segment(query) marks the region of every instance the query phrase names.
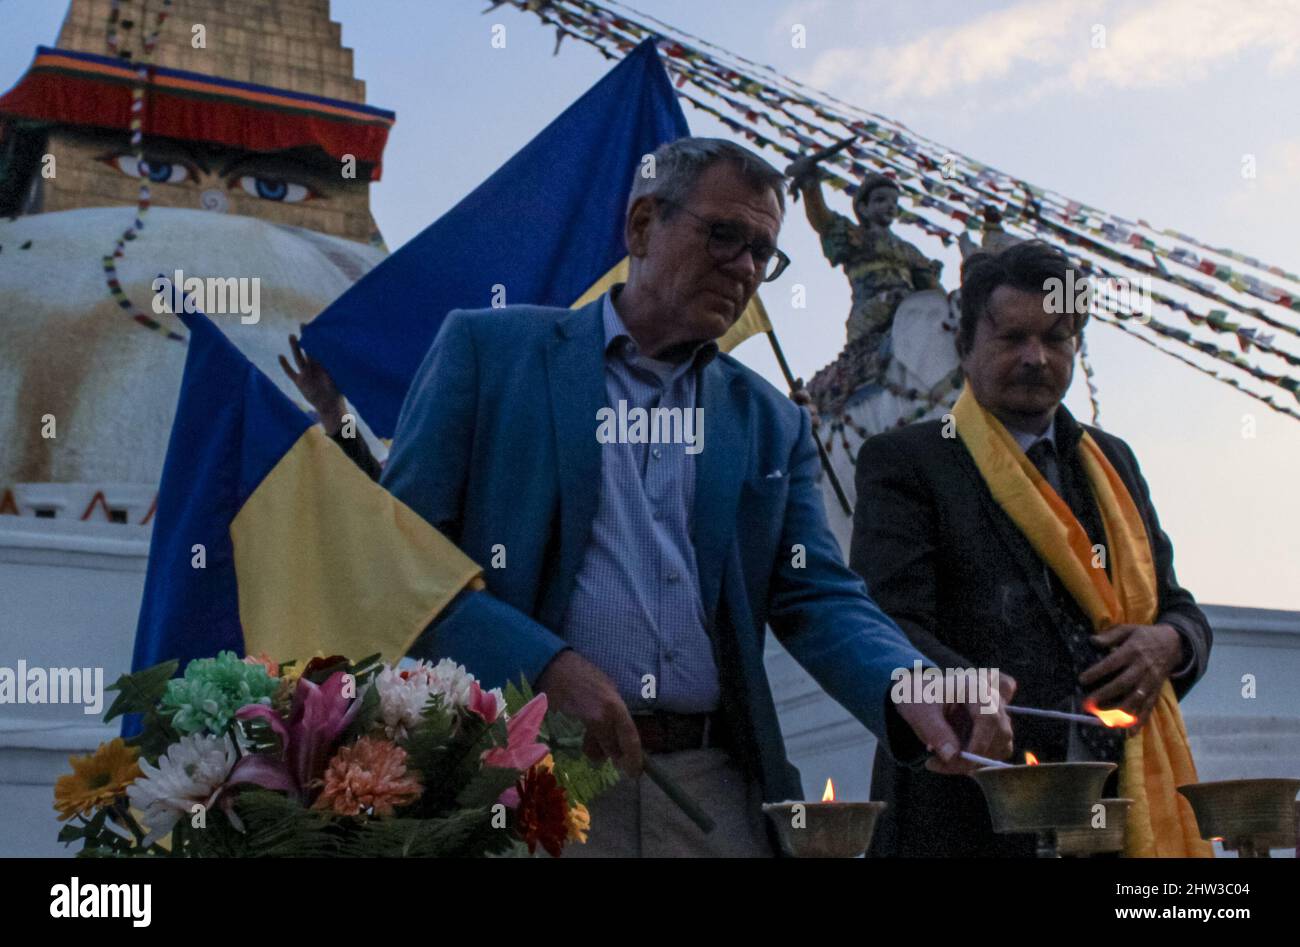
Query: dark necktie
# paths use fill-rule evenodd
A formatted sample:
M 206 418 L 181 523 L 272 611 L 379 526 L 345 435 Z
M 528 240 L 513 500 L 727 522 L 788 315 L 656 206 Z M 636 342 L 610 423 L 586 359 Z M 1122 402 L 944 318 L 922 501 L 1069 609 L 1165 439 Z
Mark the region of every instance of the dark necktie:
M 1057 463 L 1055 450 L 1051 441 L 1044 438 L 1037 441 L 1031 446 L 1026 455 L 1056 492 L 1060 495 L 1062 491 L 1059 468 Z

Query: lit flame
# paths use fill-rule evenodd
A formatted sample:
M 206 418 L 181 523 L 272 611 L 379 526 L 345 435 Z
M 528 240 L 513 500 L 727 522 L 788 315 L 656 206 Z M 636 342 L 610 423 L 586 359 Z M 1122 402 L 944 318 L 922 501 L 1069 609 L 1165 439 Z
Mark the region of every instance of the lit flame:
M 1138 718 L 1120 709 L 1103 710 L 1098 708 L 1092 701 L 1085 701 L 1083 709 L 1097 717 L 1107 728 L 1125 728 L 1133 726 L 1138 722 Z
M 1025 754 L 1025 763 L 1031 766 L 1035 766 L 1039 765 L 1039 760 L 1032 752 L 1026 751 Z
M 835 801 L 835 791 L 833 781 L 829 778 L 828 778 L 822 799 L 823 802 L 831 802 Z

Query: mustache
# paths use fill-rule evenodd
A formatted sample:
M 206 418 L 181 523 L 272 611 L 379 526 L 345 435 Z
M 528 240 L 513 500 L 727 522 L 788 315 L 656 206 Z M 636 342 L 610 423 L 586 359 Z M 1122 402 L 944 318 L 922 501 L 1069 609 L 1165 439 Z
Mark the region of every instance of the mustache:
M 1047 371 L 1039 369 L 1022 369 L 1014 374 L 1011 379 L 1013 384 L 1026 384 L 1047 385 L 1051 385 L 1051 380 Z

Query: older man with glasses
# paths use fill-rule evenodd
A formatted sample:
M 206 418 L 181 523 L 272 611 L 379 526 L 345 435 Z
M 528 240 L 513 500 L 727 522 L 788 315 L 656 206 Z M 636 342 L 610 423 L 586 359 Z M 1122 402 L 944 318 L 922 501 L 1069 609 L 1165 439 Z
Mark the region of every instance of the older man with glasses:
M 767 625 L 801 665 L 902 760 L 920 761 L 933 746 L 932 769 L 962 771 L 952 717 L 967 717 L 970 749 L 995 755 L 1010 753 L 1010 729 L 1004 713 L 980 713 L 978 707 L 890 703 L 891 684 L 925 659 L 870 599 L 861 580 L 846 568 L 825 520 L 809 416 L 758 375 L 718 350 L 716 341 L 737 321 L 762 281 L 778 278 L 790 260 L 775 246 L 784 213 L 783 176 L 751 151 L 723 140 L 686 138 L 657 149 L 651 177 L 637 172 L 625 212 L 628 280 L 579 310 L 523 306 L 449 313 L 408 394 L 382 483 L 485 566 L 486 590 L 463 592 L 429 628 L 411 654 L 432 659 L 452 657 L 492 686 L 525 677 L 557 708 L 586 724 L 588 753 L 617 762 L 627 776 L 592 806 L 590 842 L 568 851 L 587 855 L 769 855 L 774 852 L 759 802 L 803 797 L 799 776 L 787 759 L 762 658 Z M 641 770 L 647 758 L 705 809 L 717 828 L 703 833 Z M 652 420 L 602 437 L 600 418 L 611 411 Z M 665 415 L 703 419 L 694 437 L 660 435 L 675 428 L 653 421 Z

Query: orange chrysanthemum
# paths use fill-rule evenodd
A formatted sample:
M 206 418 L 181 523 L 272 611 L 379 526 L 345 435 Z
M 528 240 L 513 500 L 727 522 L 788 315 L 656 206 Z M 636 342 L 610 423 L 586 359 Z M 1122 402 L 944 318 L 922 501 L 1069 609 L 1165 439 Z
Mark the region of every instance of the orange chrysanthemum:
M 74 772 L 60 777 L 56 782 L 54 807 L 59 813 L 60 822 L 79 814 L 88 815 L 98 809 L 111 804 L 124 793 L 129 785 L 142 775 L 138 763 L 138 750 L 126 745 L 121 737 L 100 745 L 93 755 L 68 758 Z
M 407 752 L 390 741 L 363 736 L 353 746 L 340 748 L 330 762 L 324 775 L 324 789 L 312 807 L 331 811 L 344 816 L 354 816 L 365 813 L 381 816 L 391 816 L 395 808 L 412 802 L 420 796 L 422 787 L 416 775 L 406 769 Z

